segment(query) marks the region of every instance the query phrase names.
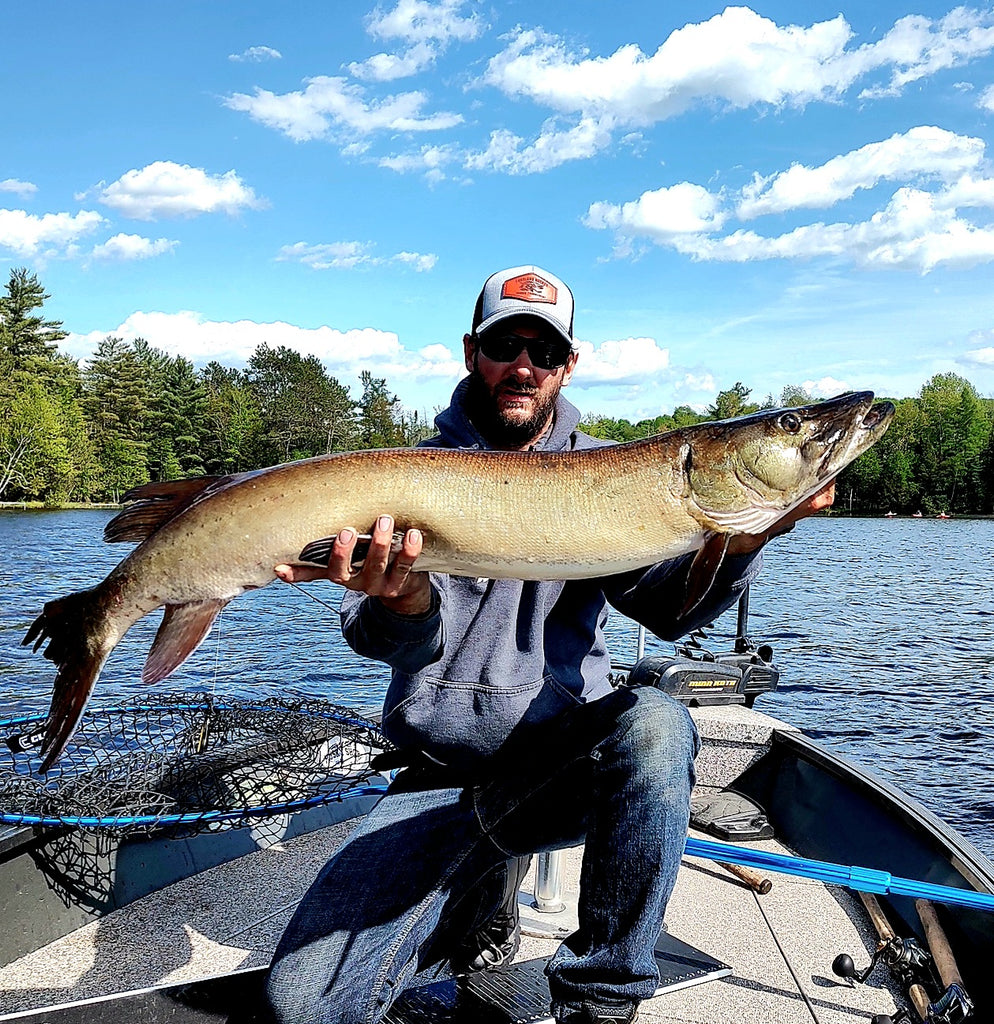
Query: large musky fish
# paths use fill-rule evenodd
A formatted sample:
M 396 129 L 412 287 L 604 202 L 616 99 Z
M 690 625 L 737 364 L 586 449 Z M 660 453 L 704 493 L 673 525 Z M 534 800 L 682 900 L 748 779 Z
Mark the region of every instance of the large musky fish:
M 124 510 L 105 526 L 105 540 L 141 542 L 104 580 L 91 589 L 48 602 L 24 638 L 58 667 L 43 745 L 44 771 L 58 758 L 73 733 L 104 662 L 130 626 L 162 605 L 166 611 L 141 674 L 150 685 L 167 678 L 205 638 L 217 614 L 233 597 L 274 581 L 274 565 L 327 558 L 328 539 L 346 527 L 363 528 L 383 512 L 393 514 L 398 530 L 420 528 L 425 542 L 416 568 L 476 577 L 560 580 L 598 576 L 633 569 L 698 550 L 690 576 L 697 598 L 707 592 L 732 534 L 760 534 L 826 484 L 885 432 L 895 408 L 863 391 L 801 408 L 767 411 L 736 419 L 701 424 L 626 444 L 577 452 L 531 453 L 429 449 L 395 449 L 337 453 L 239 475 L 148 484 L 128 493 Z

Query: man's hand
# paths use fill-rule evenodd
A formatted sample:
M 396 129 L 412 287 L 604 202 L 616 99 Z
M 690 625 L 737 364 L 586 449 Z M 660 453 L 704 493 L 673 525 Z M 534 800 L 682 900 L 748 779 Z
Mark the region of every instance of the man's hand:
M 360 591 L 377 598 L 390 610 L 401 615 L 425 614 L 431 607 L 431 589 L 428 574 L 413 571 L 414 564 L 422 549 L 423 539 L 420 531 L 413 529 L 406 532 L 399 552 L 391 560 L 391 547 L 394 530 L 393 518 L 384 514 L 377 519 L 365 560 L 359 568 L 352 567 L 352 558 L 357 539 L 356 529 L 342 529 L 336 538 L 327 567 L 282 564 L 275 566 L 276 575 L 284 581 L 293 583 L 326 578 L 351 590 Z
M 751 553 L 757 550 L 773 537 L 788 532 L 801 519 L 830 507 L 834 503 L 835 493 L 835 479 L 772 525 L 769 531 L 760 535 L 737 535 L 731 538 L 727 550 L 728 555 L 742 555 Z

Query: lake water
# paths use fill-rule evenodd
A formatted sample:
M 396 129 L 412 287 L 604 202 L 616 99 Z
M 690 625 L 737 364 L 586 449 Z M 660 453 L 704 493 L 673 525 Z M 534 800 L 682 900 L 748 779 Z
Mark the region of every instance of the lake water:
M 809 520 L 768 547 L 764 572 L 752 591 L 749 633 L 755 641 L 771 642 L 782 676 L 778 692 L 759 698 L 757 708 L 795 724 L 842 755 L 864 764 L 926 805 L 990 856 L 994 856 L 994 520 L 835 519 Z M 298 590 L 276 585 L 233 601 L 202 648 L 161 689 L 205 690 L 242 696 L 313 696 L 367 709 L 379 705 L 387 681 L 383 667 L 354 658 L 341 641 L 335 613 Z M 101 542 L 102 527 L 113 513 L 95 511 L 0 512 L 0 669 L 4 683 L 0 699 L 0 716 L 48 708 L 53 672 L 51 664 L 19 643 L 44 601 L 97 583 L 129 549 Z M 138 676 L 159 618 L 154 615 L 133 628 L 111 656 L 94 699 L 107 704 L 144 691 Z M 634 656 L 635 628 L 617 616 L 611 627 L 612 654 L 623 662 Z M 716 641 L 735 633 L 734 609 L 715 626 Z M 336 588 L 314 584 L 310 591 L 337 607 Z M 672 646 L 650 639 L 648 653 L 672 653 Z

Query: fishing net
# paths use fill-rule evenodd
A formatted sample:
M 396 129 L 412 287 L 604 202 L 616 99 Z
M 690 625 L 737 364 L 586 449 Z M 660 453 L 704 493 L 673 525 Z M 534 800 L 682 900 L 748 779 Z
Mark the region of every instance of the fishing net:
M 16 825 L 68 826 L 103 835 L 143 834 L 171 826 L 186 833 L 247 823 L 371 791 L 370 780 L 379 773 L 370 765 L 374 755 L 390 746 L 374 723 L 352 711 L 323 701 L 246 700 L 189 695 L 151 695 L 136 706 L 93 710 L 85 715 L 64 754 L 45 776 L 38 773 L 44 716 L 23 717 L 0 723 L 0 821 Z

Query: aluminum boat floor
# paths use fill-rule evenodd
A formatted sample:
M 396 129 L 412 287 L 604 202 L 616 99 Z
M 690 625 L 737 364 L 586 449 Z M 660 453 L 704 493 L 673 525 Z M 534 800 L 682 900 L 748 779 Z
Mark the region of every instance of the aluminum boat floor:
M 244 857 L 153 894 L 17 961 L 0 971 L 0 1014 L 159 984 L 182 982 L 265 963 L 301 893 L 353 825 L 347 822 Z M 642 1005 L 641 1024 L 722 1024 L 726 1022 L 851 1024 L 895 1009 L 894 997 L 885 987 L 882 969 L 868 984 L 854 989 L 831 976 L 831 961 L 838 952 L 850 952 L 861 967 L 875 944 L 859 900 L 840 889 L 774 874 L 772 891 L 759 897 L 711 861 L 685 857 L 667 917 L 667 928 L 674 936 L 733 966 L 732 976 L 659 997 Z M 518 960 L 549 956 L 559 941 L 532 935 L 541 916 L 529 911 L 531 878 L 521 889 L 526 931 Z M 576 890 L 580 850 L 571 850 L 566 857 L 566 893 Z

